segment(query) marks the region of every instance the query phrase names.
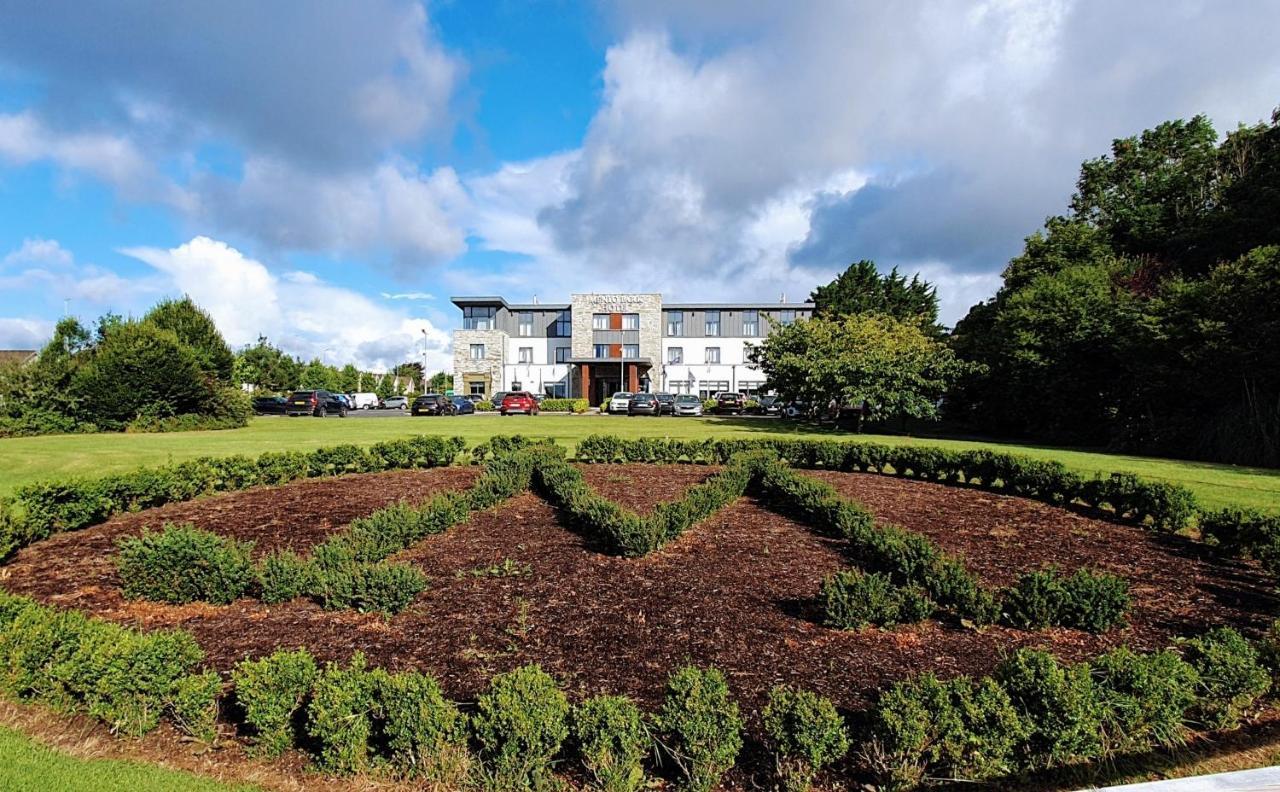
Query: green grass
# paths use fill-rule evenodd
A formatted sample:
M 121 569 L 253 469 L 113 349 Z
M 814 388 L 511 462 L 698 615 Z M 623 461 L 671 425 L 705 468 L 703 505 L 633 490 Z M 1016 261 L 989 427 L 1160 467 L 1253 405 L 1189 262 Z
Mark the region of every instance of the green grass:
M 758 437 L 769 433 L 795 437 L 857 439 L 895 444 L 923 444 L 957 448 L 992 448 L 1060 462 L 1082 473 L 1125 471 L 1190 487 L 1209 506 L 1237 505 L 1280 511 L 1280 470 L 1252 468 L 1041 446 L 1031 446 L 966 439 L 941 439 L 853 434 L 825 431 L 770 419 L 637 417 L 544 415 L 538 417 L 479 415 L 450 418 L 379 417 L 375 418 L 256 418 L 247 428 L 225 431 L 124 435 L 120 434 L 76 435 L 0 439 L 0 494 L 27 482 L 78 475 L 100 475 L 206 455 L 257 454 L 270 450 L 303 450 L 346 442 L 364 444 L 412 434 L 433 433 L 463 436 L 471 445 L 495 434 L 525 433 L 551 437 L 570 446 L 589 434 L 606 433 L 629 437 L 653 436 L 689 439 L 712 437 Z
M 80 759 L 45 746 L 17 731 L 0 726 L 0 788 L 8 792 L 175 792 L 179 790 L 186 792 L 249 792 L 257 787 L 228 785 L 182 772 L 165 769 L 154 765 L 120 760 Z

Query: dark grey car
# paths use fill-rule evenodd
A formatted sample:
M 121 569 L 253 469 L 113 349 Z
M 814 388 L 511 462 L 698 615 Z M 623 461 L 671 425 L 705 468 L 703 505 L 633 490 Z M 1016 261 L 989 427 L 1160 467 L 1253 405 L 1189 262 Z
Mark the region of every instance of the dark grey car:
M 652 415 L 657 416 L 661 414 L 661 409 L 659 401 L 654 394 L 646 393 L 637 393 L 632 396 L 628 403 L 628 415 Z

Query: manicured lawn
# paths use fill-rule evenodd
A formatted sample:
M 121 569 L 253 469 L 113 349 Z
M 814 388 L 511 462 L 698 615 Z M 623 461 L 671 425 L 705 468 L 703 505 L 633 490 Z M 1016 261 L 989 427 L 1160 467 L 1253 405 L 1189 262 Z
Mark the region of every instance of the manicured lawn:
M 229 785 L 152 765 L 118 760 L 84 760 L 55 750 L 34 741 L 17 731 L 0 726 L 0 789 L 10 792 L 172 792 L 177 789 L 186 792 L 251 792 L 255 787 Z
M 77 475 L 99 475 L 206 455 L 257 454 L 270 450 L 303 450 L 346 442 L 364 444 L 411 434 L 437 433 L 463 436 L 471 445 L 495 434 L 525 433 L 551 437 L 570 446 L 591 433 L 607 433 L 630 437 L 652 436 L 688 439 L 711 437 L 757 437 L 768 434 L 816 438 L 858 439 L 895 444 L 926 444 L 957 448 L 987 447 L 1061 462 L 1082 473 L 1129 471 L 1149 478 L 1185 484 L 1210 506 L 1237 505 L 1280 511 L 1280 471 L 1039 446 L 1025 446 L 982 441 L 850 434 L 825 431 L 771 419 L 747 418 L 696 418 L 543 415 L 538 417 L 482 415 L 447 418 L 416 418 L 398 416 L 314 419 L 310 418 L 257 418 L 245 429 L 213 432 L 124 435 L 112 434 L 0 439 L 0 494 L 26 482 Z

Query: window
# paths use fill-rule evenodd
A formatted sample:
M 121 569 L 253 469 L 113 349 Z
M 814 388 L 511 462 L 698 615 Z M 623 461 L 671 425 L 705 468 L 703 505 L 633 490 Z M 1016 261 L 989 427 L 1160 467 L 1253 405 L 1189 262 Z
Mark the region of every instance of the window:
M 728 390 L 729 386 L 729 381 L 704 381 L 699 384 L 699 397 L 704 400 L 714 398 L 715 394 Z
M 757 397 L 763 388 L 765 382 L 759 381 L 738 381 L 738 392 L 748 397 Z
M 593 322 L 592 326 L 593 330 L 608 330 L 610 322 L 610 315 L 598 313 L 593 315 Z
M 743 310 L 742 329 L 743 327 L 742 335 L 745 337 L 755 337 L 759 335 L 759 314 L 758 310 Z
M 793 310 L 782 310 L 780 313 L 780 324 L 784 325 L 784 326 L 793 324 L 796 318 L 796 312 Z
M 707 311 L 705 314 L 705 335 L 708 337 L 715 337 L 720 335 L 720 311 Z
M 667 336 L 679 337 L 683 336 L 683 311 L 668 311 L 666 315 L 667 317 Z
M 690 383 L 686 380 L 668 382 L 668 391 L 674 394 L 687 394 L 691 392 Z
M 635 344 L 624 344 L 622 347 L 622 358 L 627 359 L 639 358 L 639 345 Z
M 485 344 L 470 344 L 470 359 L 475 360 L 484 360 L 486 356 Z
M 570 347 L 555 347 L 555 363 L 566 363 L 570 355 Z
M 555 321 L 552 326 L 552 337 L 566 338 L 571 337 L 571 314 L 569 310 L 565 310 L 559 312 Z
M 594 344 L 593 357 L 600 359 L 606 359 L 610 357 L 610 345 L 606 344 Z
M 630 330 L 634 331 L 640 329 L 640 319 L 639 314 L 631 313 L 621 315 L 622 323 L 621 330 Z
M 550 398 L 568 398 L 567 382 L 560 381 L 545 385 L 546 395 Z
M 721 359 L 720 354 L 720 347 L 707 347 L 705 351 L 705 363 L 710 364 L 719 364 Z
M 533 312 L 520 312 L 518 326 L 518 335 L 521 337 L 529 337 L 533 336 Z
M 482 381 L 473 381 L 468 384 L 469 394 L 475 395 L 484 396 L 486 392 L 486 384 Z
M 669 347 L 667 351 L 667 364 L 683 364 L 683 351 L 682 347 Z
M 518 350 L 518 363 L 523 364 L 532 364 L 533 360 L 533 347 L 520 347 Z
M 496 308 L 487 306 L 465 306 L 464 311 L 464 329 L 475 330 L 489 330 L 493 329 Z

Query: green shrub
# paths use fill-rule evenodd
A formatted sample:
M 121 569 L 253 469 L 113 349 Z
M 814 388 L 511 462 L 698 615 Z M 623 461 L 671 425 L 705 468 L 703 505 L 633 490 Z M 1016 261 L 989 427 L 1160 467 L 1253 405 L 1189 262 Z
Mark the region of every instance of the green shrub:
M 497 409 L 491 400 L 483 400 L 475 404 L 475 410 L 478 412 L 493 412 Z
M 568 733 L 569 702 L 554 680 L 537 665 L 528 665 L 492 678 L 489 690 L 479 697 L 472 726 L 494 790 L 542 789 L 549 779 L 552 761 Z
M 414 671 L 408 671 L 382 677 L 376 695 L 375 709 L 390 762 L 401 774 L 423 779 L 448 789 L 462 788 L 469 768 L 469 756 L 467 749 L 466 719 L 454 704 L 445 699 L 437 681 L 430 676 Z
M 783 787 L 790 792 L 806 792 L 811 788 L 815 775 L 824 768 L 842 759 L 849 750 L 848 734 L 844 723 L 831 701 L 810 692 L 776 685 L 770 691 L 767 704 L 762 713 L 763 725 Z
M 279 650 L 269 656 L 256 660 L 245 660 L 236 665 L 232 672 L 236 700 L 244 711 L 246 724 L 254 730 L 254 747 L 256 752 L 269 756 L 276 756 L 297 744 L 301 715 L 317 675 L 316 662 L 304 648 L 295 651 Z
M 882 693 L 871 717 L 872 739 L 867 753 L 885 789 L 913 789 L 927 777 L 979 781 L 1004 776 L 1016 768 L 1017 750 L 1029 736 L 1032 728 L 1014 704 L 1007 692 L 988 677 L 977 681 L 963 676 L 944 682 L 931 674 L 924 674 L 895 684 Z
M 161 533 L 145 532 L 137 537 L 125 537 L 120 540 L 117 564 L 125 597 L 179 604 L 198 601 L 228 604 L 244 594 L 255 579 L 250 555 L 252 543 L 241 543 L 196 528 L 189 524 L 166 524 Z
M 1097 657 L 1091 664 L 1100 707 L 1105 754 L 1147 751 L 1154 747 L 1181 744 L 1185 735 L 1184 719 L 1196 700 L 1199 677 L 1194 668 L 1173 652 L 1165 651 L 1149 654 L 1138 654 L 1123 646 Z
M 1258 650 L 1232 628 L 1220 627 L 1185 643 L 1183 657 L 1198 673 L 1200 685 L 1200 695 L 1195 714 L 1203 725 L 1210 729 L 1228 729 L 1237 727 L 1245 716 L 1251 713 L 1258 699 L 1267 692 L 1271 684 L 1270 676 L 1261 663 Z
M 568 412 L 579 414 L 587 412 L 589 408 L 589 402 L 585 399 L 566 399 L 548 398 L 543 401 L 540 406 L 540 410 L 548 412 Z
M 825 622 L 828 626 L 844 629 L 860 629 L 869 625 L 888 627 L 904 623 L 915 623 L 932 614 L 933 606 L 919 589 L 895 586 L 887 575 L 876 573 L 867 574 L 855 569 L 851 569 L 833 574 L 824 580 L 820 594 Z
M 257 571 L 259 594 L 261 601 L 267 604 L 278 604 L 309 594 L 316 587 L 318 579 L 318 569 L 311 560 L 302 558 L 292 551 L 280 550 L 266 555 L 259 564 Z
M 583 764 L 598 788 L 604 792 L 634 792 L 644 784 L 644 773 L 641 763 L 651 743 L 642 713 L 628 697 L 603 695 L 588 699 L 572 710 L 572 735 Z
M 218 702 L 223 683 L 217 672 L 207 671 L 199 674 L 190 674 L 179 679 L 174 684 L 169 701 L 169 711 L 174 722 L 181 731 L 201 741 L 212 742 L 217 735 Z
M 373 730 L 372 714 L 378 689 L 384 682 L 385 672 L 367 669 L 364 654 L 357 652 L 345 668 L 329 662 L 316 678 L 307 710 L 306 726 L 308 735 L 315 743 L 318 753 L 316 758 L 319 768 L 327 772 L 342 774 L 357 773 L 369 767 L 369 743 Z
M 381 562 L 374 564 L 347 563 L 333 566 L 321 564 L 316 583 L 321 604 L 327 609 L 352 609 L 362 612 L 379 612 L 385 615 L 393 615 L 403 610 L 427 587 L 426 577 L 421 571 L 410 565 Z
M 1100 706 L 1087 663 L 1064 667 L 1049 653 L 1037 650 L 1020 649 L 997 666 L 993 678 L 1006 692 L 1017 710 L 1030 726 L 1030 733 L 1020 748 L 1021 759 L 1031 768 L 1050 767 L 1099 757 L 1102 751 Z
M 1064 626 L 1096 633 L 1101 633 L 1123 622 L 1130 606 L 1127 583 L 1113 574 L 1095 572 L 1082 568 L 1064 580 L 1054 567 L 1022 574 L 1014 586 L 1004 592 L 1003 605 L 1006 619 L 1011 625 L 1026 629 L 1038 629 L 1054 626 Z
M 733 765 L 742 746 L 742 721 L 737 704 L 732 701 L 724 675 L 717 669 L 686 666 L 673 673 L 668 679 L 664 704 L 657 718 L 657 726 L 667 737 L 666 746 L 674 755 L 683 775 L 683 788 L 695 792 L 709 792 Z

